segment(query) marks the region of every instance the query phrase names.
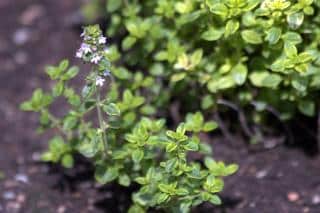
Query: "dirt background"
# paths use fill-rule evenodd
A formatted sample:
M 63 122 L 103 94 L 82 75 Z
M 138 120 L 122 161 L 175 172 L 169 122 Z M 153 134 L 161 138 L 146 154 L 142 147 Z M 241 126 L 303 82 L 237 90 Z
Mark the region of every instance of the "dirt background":
M 72 0 L 0 0 L 0 140 L 0 212 L 11 213 L 66 213 L 99 212 L 124 212 L 129 198 L 125 189 L 113 186 L 103 187 L 96 185 L 90 177 L 91 173 L 86 168 L 85 164 L 81 164 L 72 170 L 66 171 L 54 166 L 39 163 L 39 153 L 45 149 L 48 136 L 39 136 L 34 133 L 37 126 L 37 116 L 29 113 L 20 112 L 18 106 L 22 101 L 28 98 L 36 87 L 50 87 L 50 83 L 43 71 L 45 65 L 57 63 L 61 58 L 68 58 L 75 64 L 79 63 L 73 56 L 80 42 L 79 37 L 79 30 L 73 26 L 78 20 L 80 1 Z M 193 212 L 262 213 L 320 213 L 320 155 L 308 155 L 299 148 L 283 146 L 260 152 L 250 152 L 245 145 L 237 149 L 231 149 L 223 139 L 214 137 L 209 139 L 214 148 L 214 156 L 218 159 L 228 162 L 237 162 L 241 167 L 237 174 L 226 179 L 226 187 L 222 195 L 224 205 L 218 208 L 205 205 Z

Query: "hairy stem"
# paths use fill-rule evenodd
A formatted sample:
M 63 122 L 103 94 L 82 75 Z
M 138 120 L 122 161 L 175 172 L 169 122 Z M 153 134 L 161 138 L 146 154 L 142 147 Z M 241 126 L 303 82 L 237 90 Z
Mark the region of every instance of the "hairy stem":
M 102 132 L 102 139 L 104 148 L 105 156 L 107 156 L 108 152 L 108 145 L 105 131 L 106 129 L 104 123 L 103 116 L 102 118 L 101 105 L 101 100 L 100 93 L 99 89 L 96 90 L 98 90 L 96 94 L 97 105 L 96 103 L 96 105 L 98 118 L 100 129 Z

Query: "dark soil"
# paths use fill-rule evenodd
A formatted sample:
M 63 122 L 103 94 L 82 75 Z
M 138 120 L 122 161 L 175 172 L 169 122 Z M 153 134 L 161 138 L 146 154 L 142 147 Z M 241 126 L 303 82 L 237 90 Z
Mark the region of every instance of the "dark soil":
M 0 126 L 1 133 L 0 150 L 0 212 L 12 213 L 16 212 L 27 213 L 47 213 L 118 212 L 124 212 L 130 198 L 126 189 L 115 186 L 102 187 L 95 184 L 92 178 L 92 172 L 86 162 L 82 162 L 74 169 L 68 171 L 55 166 L 39 163 L 38 159 L 39 153 L 45 149 L 48 135 L 42 136 L 36 135 L 37 119 L 36 115 L 20 112 L 18 104 L 30 96 L 33 89 L 39 86 L 48 88 L 50 84 L 43 71 L 45 64 L 55 64 L 62 58 L 68 58 L 72 60 L 75 51 L 79 44 L 79 32 L 72 25 L 81 2 L 76 0 L 0 0 L 0 113 L 1 117 Z M 234 150 L 222 139 L 214 137 L 208 140 L 214 146 L 214 155 L 217 159 L 229 162 L 237 162 L 241 167 L 237 174 L 226 179 L 225 190 L 222 194 L 224 205 L 218 208 L 207 205 L 203 206 L 194 212 L 261 213 L 283 213 L 320 212 L 320 159 L 319 155 L 308 156 L 301 148 L 289 148 L 281 145 L 276 148 L 265 151 L 251 153 L 246 146 Z M 302 129 L 301 134 L 306 134 Z

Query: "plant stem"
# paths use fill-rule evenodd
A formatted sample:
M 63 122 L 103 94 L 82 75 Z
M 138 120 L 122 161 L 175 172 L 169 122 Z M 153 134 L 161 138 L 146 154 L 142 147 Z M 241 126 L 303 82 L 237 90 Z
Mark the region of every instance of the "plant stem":
M 54 128 L 57 128 L 61 133 L 62 134 L 64 135 L 66 140 L 69 141 L 72 137 L 72 133 L 64 131 L 64 130 L 59 120 L 60 119 L 58 119 L 52 114 L 48 111 L 46 111 L 50 121 L 52 122 Z
M 102 116 L 101 109 L 101 105 L 100 107 L 101 101 L 101 100 L 99 88 L 97 88 L 97 91 L 96 96 L 97 102 L 96 104 L 98 117 L 99 123 L 100 128 L 102 132 L 102 139 L 104 148 L 105 156 L 107 156 L 108 152 L 108 145 L 106 137 L 104 121 Z

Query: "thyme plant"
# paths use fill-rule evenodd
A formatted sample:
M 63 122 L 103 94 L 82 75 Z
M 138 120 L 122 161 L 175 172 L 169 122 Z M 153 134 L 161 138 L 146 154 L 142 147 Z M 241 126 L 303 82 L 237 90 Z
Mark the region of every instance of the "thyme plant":
M 69 82 L 79 71 L 77 67 L 70 67 L 68 61 L 64 60 L 56 66 L 47 67 L 46 72 L 55 83 L 51 91 L 46 92 L 41 89 L 35 90 L 30 100 L 23 103 L 20 107 L 26 111 L 33 111 L 40 114 L 40 130 L 56 129 L 60 132 L 49 141 L 49 148 L 43 155 L 43 160 L 56 163 L 60 163 L 68 169 L 74 166 L 74 154 L 80 153 L 91 161 L 95 168 L 95 179 L 102 184 L 116 182 L 122 186 L 129 187 L 134 184 L 139 186 L 137 191 L 132 194 L 132 205 L 127 212 L 134 213 L 140 213 L 147 212 L 150 208 L 161 209 L 170 212 L 189 212 L 191 208 L 205 202 L 209 202 L 215 205 L 222 204 L 218 194 L 224 187 L 223 177 L 228 176 L 236 172 L 238 167 L 234 164 L 226 165 L 211 158 L 211 147 L 200 140 L 199 133 L 204 132 L 210 132 L 216 128 L 217 124 L 212 121 L 206 122 L 201 112 L 189 113 L 184 124 L 180 123 L 174 131 L 168 129 L 166 125 L 166 118 L 159 117 L 157 106 L 164 103 L 161 97 L 153 96 L 162 88 L 153 85 L 157 84 L 153 78 L 144 77 L 143 72 L 130 73 L 112 66 L 110 60 L 116 56 L 113 51 L 106 47 L 106 40 L 98 26 L 88 26 L 81 35 L 83 42 L 77 52 L 76 57 L 92 65 L 91 71 L 87 74 L 86 83 L 79 95 Z M 61 98 L 67 100 L 69 109 L 62 118 L 55 116 L 51 108 L 52 104 Z M 133 80 L 125 85 L 122 81 L 126 78 L 118 79 L 119 75 L 134 75 Z M 192 151 L 204 159 L 198 162 L 187 158 Z M 97 123 L 93 118 L 97 116 Z M 117 74 L 117 79 L 112 76 Z M 91 115 L 96 112 L 96 116 Z

